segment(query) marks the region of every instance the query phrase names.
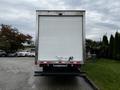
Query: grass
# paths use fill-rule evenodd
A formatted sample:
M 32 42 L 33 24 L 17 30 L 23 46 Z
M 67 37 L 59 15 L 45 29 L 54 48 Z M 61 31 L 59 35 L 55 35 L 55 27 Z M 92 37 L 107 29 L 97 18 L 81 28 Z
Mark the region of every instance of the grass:
M 120 61 L 111 60 L 107 59 L 97 59 L 96 62 L 94 62 L 91 60 L 87 61 L 87 63 L 81 68 L 85 71 L 86 71 L 89 78 L 94 81 L 94 82 L 100 89 L 101 90 L 120 90 Z

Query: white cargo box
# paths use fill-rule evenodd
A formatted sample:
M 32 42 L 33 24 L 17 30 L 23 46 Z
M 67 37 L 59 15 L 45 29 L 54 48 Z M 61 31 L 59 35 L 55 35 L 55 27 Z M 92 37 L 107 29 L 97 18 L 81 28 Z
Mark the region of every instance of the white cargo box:
M 84 56 L 85 51 L 84 44 L 85 44 L 84 31 L 84 19 L 85 11 L 78 10 L 72 11 L 74 10 L 62 11 L 57 10 L 59 11 L 52 10 L 54 11 L 44 10 L 37 10 L 37 35 L 36 46 L 37 44 L 36 51 L 36 60 L 39 61 L 59 61 L 59 60 L 63 61 L 68 62 L 70 57 L 74 57 L 72 59 L 72 61 L 80 61 L 80 62 L 82 65 L 85 58 Z

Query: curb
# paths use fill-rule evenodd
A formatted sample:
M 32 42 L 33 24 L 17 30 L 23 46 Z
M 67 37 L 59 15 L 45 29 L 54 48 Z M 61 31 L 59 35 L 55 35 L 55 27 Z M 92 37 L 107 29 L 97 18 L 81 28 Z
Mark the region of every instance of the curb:
M 90 79 L 88 77 L 86 74 L 82 74 L 84 75 L 80 75 L 80 77 L 83 77 L 86 82 L 95 90 L 100 90 L 94 82 Z

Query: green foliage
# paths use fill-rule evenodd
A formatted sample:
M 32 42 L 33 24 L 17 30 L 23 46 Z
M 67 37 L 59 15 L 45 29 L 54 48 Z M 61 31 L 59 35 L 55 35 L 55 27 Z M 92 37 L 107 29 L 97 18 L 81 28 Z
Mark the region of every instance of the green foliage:
M 103 36 L 103 41 L 102 42 L 104 46 L 107 46 L 108 44 L 108 39 L 106 35 Z
M 115 34 L 115 38 L 112 34 L 110 37 L 110 41 L 108 41 L 108 39 L 106 35 L 103 36 L 103 38 L 102 42 L 98 42 L 90 40 L 86 40 L 86 48 L 87 50 L 85 51 L 90 51 L 93 55 L 93 53 L 97 55 L 97 57 L 109 58 L 114 59 L 120 60 L 120 33 L 116 32 Z
M 24 48 L 23 43 L 26 43 L 27 41 L 29 44 L 32 38 L 30 35 L 26 35 L 22 33 L 19 32 L 16 28 L 12 28 L 12 26 L 8 25 L 3 25 L 2 23 L 0 31 L 0 49 L 6 51 L 7 53 L 12 52 L 14 52 L 18 50 L 19 49 Z
M 89 39 L 86 39 L 86 52 L 91 52 L 93 54 L 97 54 L 97 57 L 100 57 L 100 53 L 101 45 L 103 43 L 99 42 L 93 41 Z
M 116 32 L 115 36 L 114 45 L 114 53 L 113 54 L 115 59 L 120 59 L 120 41 L 119 43 L 120 39 L 120 33 Z
M 105 58 L 109 57 L 108 56 L 108 46 L 109 48 L 108 43 L 108 39 L 106 35 L 103 36 L 102 47 L 102 54 L 103 52 L 102 56 Z
M 114 47 L 115 49 L 114 44 L 114 38 L 112 34 L 110 37 L 110 38 L 109 51 L 109 56 L 110 58 L 114 58 L 113 52 L 114 54 Z

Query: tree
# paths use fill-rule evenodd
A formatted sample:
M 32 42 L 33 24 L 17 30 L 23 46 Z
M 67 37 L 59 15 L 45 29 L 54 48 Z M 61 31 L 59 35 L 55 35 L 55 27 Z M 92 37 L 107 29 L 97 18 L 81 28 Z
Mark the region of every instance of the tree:
M 120 34 L 119 32 L 118 41 L 118 52 L 119 56 L 118 58 L 120 61 Z
M 101 42 L 99 41 L 93 41 L 89 39 L 86 39 L 86 50 L 87 54 L 89 52 L 92 54 L 97 54 L 95 55 L 99 58 L 101 55 L 100 50 L 101 52 Z
M 109 57 L 112 58 L 114 57 L 113 52 L 115 47 L 114 46 L 114 38 L 112 34 L 110 37 L 109 50 Z
M 114 47 L 114 57 L 115 59 L 119 59 L 120 55 L 119 57 L 119 33 L 117 31 L 115 34 Z
M 108 39 L 106 35 L 104 35 L 103 38 L 103 45 L 108 45 Z
M 86 51 L 87 53 L 92 51 L 91 50 L 91 49 L 93 41 L 89 39 L 86 39 Z
M 103 36 L 102 45 L 102 49 L 103 57 L 108 58 L 109 57 L 108 54 L 109 56 L 108 51 L 108 39 L 106 35 Z
M 87 39 L 86 42 L 86 47 L 87 51 L 91 51 L 89 52 L 94 53 L 98 56 L 96 57 L 108 58 L 120 60 L 120 33 L 116 32 L 115 34 L 115 38 L 112 34 L 110 37 L 110 40 L 108 44 L 108 39 L 106 35 L 103 36 L 102 42 L 94 41 Z
M 18 50 L 19 49 L 24 48 L 24 45 L 23 44 L 27 42 L 28 43 L 30 43 L 32 38 L 30 35 L 26 35 L 22 33 L 19 32 L 18 29 L 14 28 L 11 27 L 13 26 L 7 25 L 2 24 L 1 26 L 0 35 L 0 49 L 6 51 L 7 53 L 12 52 L 14 52 Z

